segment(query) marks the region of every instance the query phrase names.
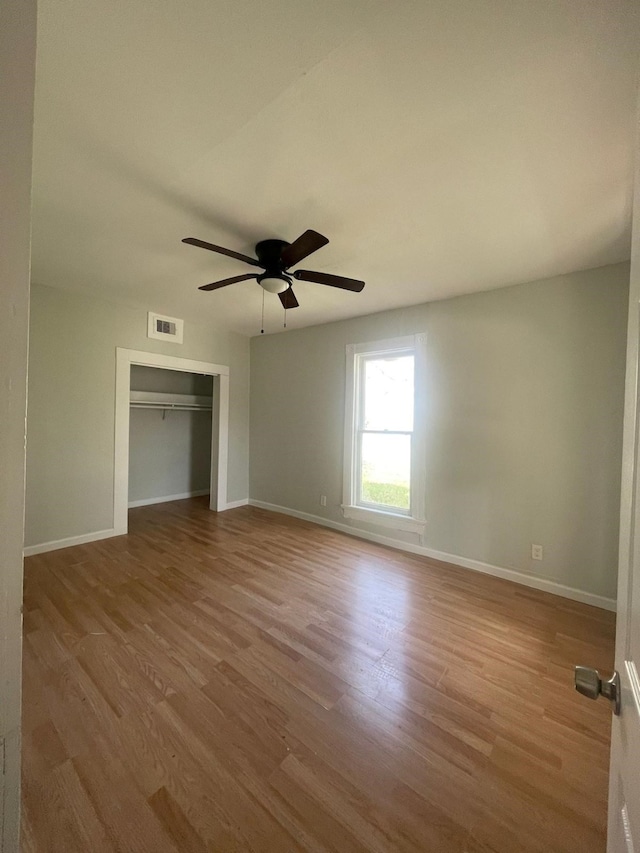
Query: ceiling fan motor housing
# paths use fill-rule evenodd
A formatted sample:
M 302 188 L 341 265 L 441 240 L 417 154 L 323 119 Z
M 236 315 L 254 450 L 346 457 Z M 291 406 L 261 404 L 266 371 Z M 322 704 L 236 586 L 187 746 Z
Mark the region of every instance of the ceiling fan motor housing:
M 267 273 L 274 274 L 278 274 L 282 273 L 284 268 L 282 264 L 281 257 L 282 251 L 291 244 L 285 241 L 276 239 L 267 239 L 257 243 L 255 247 L 256 255 L 261 265 L 266 269 Z
M 281 259 L 281 255 L 284 248 L 290 245 L 288 242 L 276 239 L 267 239 L 257 243 L 255 247 L 256 255 L 260 263 L 265 269 L 265 273 L 257 277 L 258 283 L 267 291 L 273 293 L 282 293 L 290 287 L 292 279 L 283 273 L 284 268 Z

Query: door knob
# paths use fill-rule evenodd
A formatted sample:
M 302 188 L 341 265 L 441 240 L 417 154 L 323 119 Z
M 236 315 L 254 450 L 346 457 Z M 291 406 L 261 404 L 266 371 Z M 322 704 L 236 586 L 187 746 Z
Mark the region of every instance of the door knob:
M 581 666 L 575 666 L 575 687 L 577 691 L 591 699 L 596 699 L 601 695 L 610 700 L 614 706 L 613 711 L 615 715 L 619 715 L 621 702 L 620 679 L 617 671 L 615 671 L 609 680 L 602 680 L 598 671 L 593 668 Z

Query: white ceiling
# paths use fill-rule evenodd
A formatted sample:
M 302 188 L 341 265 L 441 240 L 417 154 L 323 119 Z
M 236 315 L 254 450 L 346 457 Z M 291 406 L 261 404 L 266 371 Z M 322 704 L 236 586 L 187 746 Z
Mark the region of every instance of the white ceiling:
M 300 281 L 295 288 L 301 307 L 287 313 L 290 329 L 622 261 L 629 257 L 632 144 L 640 20 L 637 0 L 180 0 L 40 0 L 34 165 L 33 281 L 98 295 L 253 335 L 259 332 L 262 291 L 252 280 L 210 293 L 197 291 L 198 285 L 252 270 L 241 263 L 179 242 L 190 235 L 252 255 L 256 241 L 273 236 L 291 241 L 309 227 L 326 234 L 332 242 L 303 263 L 303 267 L 365 279 L 367 288 L 359 295 Z M 283 315 L 277 295 L 265 294 L 267 331 L 280 331 Z

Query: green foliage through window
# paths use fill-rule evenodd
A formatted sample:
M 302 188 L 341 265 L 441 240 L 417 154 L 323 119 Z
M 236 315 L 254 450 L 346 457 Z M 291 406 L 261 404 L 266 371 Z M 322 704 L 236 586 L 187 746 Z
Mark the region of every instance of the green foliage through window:
M 362 483 L 362 490 L 361 499 L 365 502 L 379 504 L 405 510 L 409 510 L 410 506 L 410 490 L 408 485 L 389 483 L 381 483 L 371 482 L 364 480 Z

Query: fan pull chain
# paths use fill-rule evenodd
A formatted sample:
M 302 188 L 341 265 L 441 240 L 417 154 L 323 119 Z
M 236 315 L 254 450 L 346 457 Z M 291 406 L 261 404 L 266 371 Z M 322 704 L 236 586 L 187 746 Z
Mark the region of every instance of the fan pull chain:
M 285 306 L 284 311 L 284 327 L 286 330 L 287 326 L 287 309 Z
M 261 334 L 264 334 L 264 308 L 265 292 L 263 288 L 262 290 L 262 317 L 261 330 Z

